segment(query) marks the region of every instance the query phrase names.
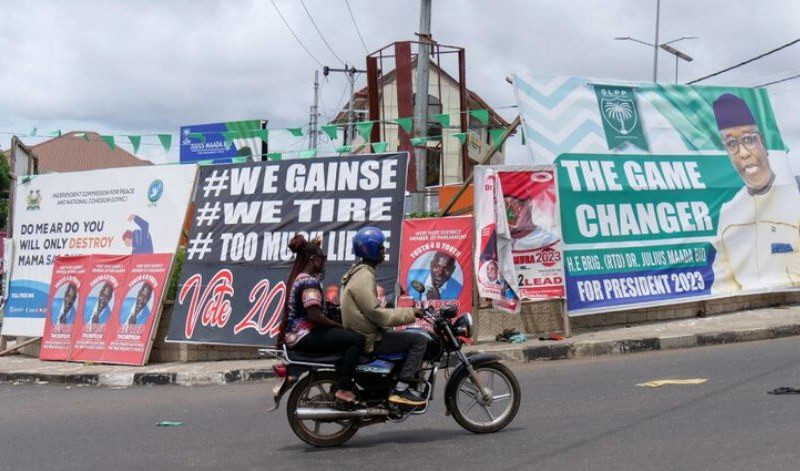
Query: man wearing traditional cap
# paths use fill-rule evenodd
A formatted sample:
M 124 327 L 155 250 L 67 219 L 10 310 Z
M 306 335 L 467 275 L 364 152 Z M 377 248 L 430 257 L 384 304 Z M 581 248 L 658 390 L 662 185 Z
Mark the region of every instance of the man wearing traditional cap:
M 772 287 L 800 285 L 800 195 L 794 180 L 783 182 L 771 168 L 763 136 L 746 102 L 733 94 L 724 93 L 714 101 L 713 108 L 718 128 L 732 164 L 743 180 L 745 186 L 720 209 L 718 238 L 715 244 L 716 254 L 713 267 L 715 276 L 713 292 L 725 292 Z
M 555 198 L 554 189 L 549 180 L 545 181 L 536 180 L 538 173 L 518 172 L 499 172 L 509 228 L 512 239 L 512 252 L 525 252 L 548 246 L 558 241 L 559 237 L 548 230 L 554 217 L 555 205 Z M 537 215 L 534 223 L 534 211 Z

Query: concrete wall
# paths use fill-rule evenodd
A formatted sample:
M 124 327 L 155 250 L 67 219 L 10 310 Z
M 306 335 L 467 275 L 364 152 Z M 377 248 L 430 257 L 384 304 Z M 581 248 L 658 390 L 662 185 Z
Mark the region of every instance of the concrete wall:
M 795 292 L 773 293 L 699 301 L 647 308 L 618 311 L 610 311 L 606 313 L 571 317 L 570 323 L 573 330 L 577 330 L 697 317 L 702 317 L 759 308 L 800 303 L 800 291 Z M 505 329 L 512 328 L 531 334 L 558 332 L 563 334 L 563 324 L 560 311 L 561 301 L 546 301 L 542 302 L 524 302 L 520 316 L 489 308 L 480 309 L 478 317 L 478 340 L 491 340 Z

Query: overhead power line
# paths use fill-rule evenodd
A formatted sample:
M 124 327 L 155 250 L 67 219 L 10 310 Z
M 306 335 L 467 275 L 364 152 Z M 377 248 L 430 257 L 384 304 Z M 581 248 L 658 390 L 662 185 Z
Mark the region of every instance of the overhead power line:
M 300 2 L 307 15 L 311 21 L 314 27 L 322 40 L 329 50 L 336 58 L 341 64 L 345 65 L 345 63 L 332 48 L 319 28 L 316 23 L 305 4 L 303 0 L 300 0 Z
M 755 86 L 758 87 L 764 87 L 784 82 L 795 79 L 800 78 L 800 74 L 796 74 L 796 75 L 791 76 L 769 82 Z
M 309 50 L 300 39 L 293 29 L 291 27 L 278 8 L 274 0 L 270 0 L 273 6 L 285 25 L 289 30 L 296 40 L 309 56 L 321 67 L 323 67 L 322 62 L 317 59 Z
M 760 55 L 722 70 L 700 78 L 687 82 L 687 84 L 691 84 L 696 83 L 721 74 L 737 68 L 755 61 L 774 53 L 800 42 L 800 38 L 799 38 L 792 41 Z
M 366 53 L 369 54 L 369 51 L 362 36 L 355 19 L 350 6 L 349 4 L 349 0 L 345 0 L 345 3 L 350 16 L 358 36 Z

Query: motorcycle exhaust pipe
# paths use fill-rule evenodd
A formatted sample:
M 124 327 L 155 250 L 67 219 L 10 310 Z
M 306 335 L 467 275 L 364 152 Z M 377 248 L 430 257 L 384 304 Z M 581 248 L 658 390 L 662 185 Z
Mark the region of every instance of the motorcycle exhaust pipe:
M 342 410 L 331 408 L 297 408 L 295 413 L 298 419 L 303 420 L 318 420 L 335 419 L 362 418 L 385 416 L 389 416 L 389 410 L 378 408 L 364 408 L 352 410 Z

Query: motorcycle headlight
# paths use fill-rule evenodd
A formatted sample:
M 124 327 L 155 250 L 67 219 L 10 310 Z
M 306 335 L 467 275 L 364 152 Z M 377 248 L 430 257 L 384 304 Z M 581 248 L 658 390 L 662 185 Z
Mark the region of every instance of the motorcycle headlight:
M 473 320 L 470 313 L 467 313 L 457 319 L 453 325 L 454 333 L 458 336 L 466 337 L 471 339 L 472 333 Z

